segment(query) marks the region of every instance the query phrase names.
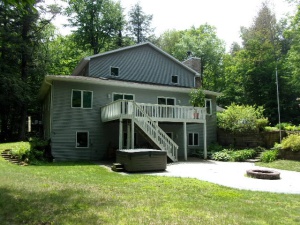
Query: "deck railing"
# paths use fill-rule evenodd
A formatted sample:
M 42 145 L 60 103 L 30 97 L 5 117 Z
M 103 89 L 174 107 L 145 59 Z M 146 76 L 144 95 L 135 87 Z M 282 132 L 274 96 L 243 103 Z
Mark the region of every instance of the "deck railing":
M 132 104 L 134 113 L 133 119 L 134 121 L 160 149 L 167 151 L 167 154 L 170 159 L 177 162 L 178 145 L 160 128 L 144 111 L 141 107 L 134 102 L 129 102 L 129 106 L 130 105 Z
M 152 120 L 159 121 L 194 121 L 205 120 L 206 110 L 205 108 L 194 107 L 184 106 L 180 106 L 160 105 L 156 104 L 136 103 Z M 123 100 L 119 100 L 102 107 L 101 114 L 102 120 L 105 121 L 119 119 L 120 117 L 129 118 L 133 115 L 133 104 L 129 103 L 134 101 Z

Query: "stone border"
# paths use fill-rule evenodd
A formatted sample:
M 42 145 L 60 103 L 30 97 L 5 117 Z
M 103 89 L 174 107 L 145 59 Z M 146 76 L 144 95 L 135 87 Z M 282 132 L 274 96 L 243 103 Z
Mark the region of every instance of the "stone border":
M 251 169 L 246 171 L 248 176 L 253 177 L 251 178 L 264 179 L 273 180 L 280 179 L 280 173 L 276 171 L 264 169 Z

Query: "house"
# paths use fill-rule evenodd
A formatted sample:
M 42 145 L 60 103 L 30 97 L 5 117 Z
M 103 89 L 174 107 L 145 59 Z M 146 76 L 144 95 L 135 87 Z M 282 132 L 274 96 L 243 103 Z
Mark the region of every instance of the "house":
M 220 93 L 205 90 L 206 100 L 206 108 L 193 108 L 189 102 L 189 93 L 196 85 L 200 76 L 199 73 L 177 60 L 151 43 L 147 42 L 83 58 L 71 76 L 59 76 L 49 75 L 45 77 L 39 95 L 43 102 L 43 120 L 44 138 L 50 139 L 53 157 L 57 160 L 99 160 L 111 157 L 116 149 L 150 148 L 166 150 L 169 158 L 173 161 L 181 160 L 187 160 L 188 155 L 193 151 L 202 149 L 205 159 L 207 155 L 207 145 L 216 140 L 216 98 Z

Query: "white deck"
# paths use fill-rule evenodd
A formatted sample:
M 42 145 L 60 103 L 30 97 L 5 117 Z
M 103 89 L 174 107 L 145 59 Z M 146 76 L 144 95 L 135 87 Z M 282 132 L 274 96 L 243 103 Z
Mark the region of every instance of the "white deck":
M 151 120 L 159 122 L 176 122 L 199 123 L 204 123 L 205 121 L 206 109 L 204 108 L 185 106 L 180 106 L 160 105 L 156 104 L 136 103 Z M 101 113 L 102 121 L 104 122 L 121 119 L 126 119 L 126 118 L 130 119 L 134 117 L 140 117 L 139 113 L 140 112 L 134 109 L 134 105 L 132 101 L 123 100 L 119 100 L 111 103 L 101 108 Z

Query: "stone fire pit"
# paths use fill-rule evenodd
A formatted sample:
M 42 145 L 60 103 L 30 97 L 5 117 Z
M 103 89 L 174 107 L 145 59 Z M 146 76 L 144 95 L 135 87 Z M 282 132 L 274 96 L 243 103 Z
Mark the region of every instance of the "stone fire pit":
M 261 179 L 265 179 L 272 180 L 280 179 L 280 173 L 276 171 L 272 170 L 264 169 L 249 169 L 251 170 L 247 170 L 247 175 L 253 178 Z

